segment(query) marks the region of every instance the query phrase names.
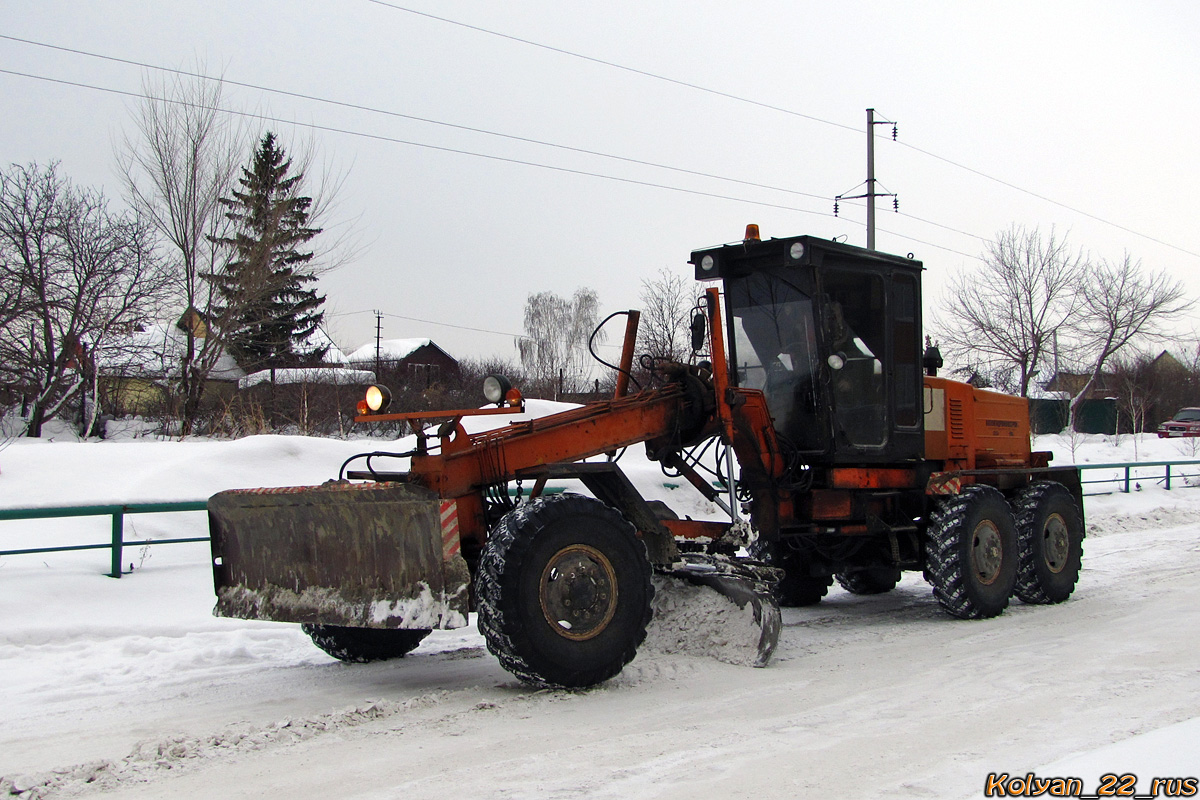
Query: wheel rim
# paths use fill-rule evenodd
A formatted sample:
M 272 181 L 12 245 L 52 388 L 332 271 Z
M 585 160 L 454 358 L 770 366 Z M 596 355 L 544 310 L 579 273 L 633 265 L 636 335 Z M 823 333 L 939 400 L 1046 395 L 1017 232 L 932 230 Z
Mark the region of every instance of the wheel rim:
M 992 520 L 982 520 L 973 531 L 971 553 L 971 565 L 973 573 L 981 584 L 989 585 L 995 582 L 1000 574 L 1004 556 L 1001 533 Z
M 548 561 L 542 573 L 539 585 L 540 605 L 546 620 L 554 631 L 565 638 L 577 641 L 589 640 L 603 632 L 616 612 L 618 591 L 615 571 L 609 559 L 597 549 L 577 543 L 561 549 Z
M 1049 516 L 1043 529 L 1043 549 L 1045 564 L 1052 573 L 1059 573 L 1065 568 L 1070 550 L 1070 539 L 1067 525 L 1063 517 L 1056 513 Z

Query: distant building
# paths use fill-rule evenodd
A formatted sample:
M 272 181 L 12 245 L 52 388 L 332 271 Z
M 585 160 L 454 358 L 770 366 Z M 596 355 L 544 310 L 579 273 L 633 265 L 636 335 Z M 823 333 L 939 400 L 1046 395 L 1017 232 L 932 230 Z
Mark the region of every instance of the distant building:
M 1052 376 L 1043 387 L 1046 392 L 1062 393 L 1071 399 L 1080 393 L 1090 378 L 1092 373 L 1076 373 L 1061 371 Z M 1102 372 L 1095 382 L 1088 390 L 1085 399 L 1101 399 L 1115 397 L 1117 392 L 1111 387 L 1112 379 L 1112 374 Z
M 378 345 L 373 341 L 363 345 L 347 356 L 348 365 L 355 368 L 375 370 L 378 362 L 378 371 L 396 373 L 408 385 L 418 388 L 425 388 L 446 380 L 457 379 L 460 369 L 459 362 L 428 338 L 381 340 Z
M 187 331 L 192 330 L 196 354 L 203 350 L 209 331 L 204 315 L 190 307 L 174 322 L 143 323 L 123 335 L 112 337 L 95 351 L 102 405 L 108 411 L 119 414 L 141 414 L 158 410 L 168 401 L 170 383 L 178 380 L 187 351 Z M 323 329 L 318 328 L 296 348 L 301 353 L 321 353 L 320 358 L 307 367 L 273 371 L 276 382 L 332 382 L 348 384 L 372 383 L 375 377 L 349 369 L 348 359 Z M 261 370 L 249 375 L 227 351 L 219 350 L 207 356 L 213 360 L 205 385 L 205 397 L 230 397 L 237 389 L 271 380 L 273 370 Z
M 200 352 L 209 330 L 200 313 L 189 307 L 176 322 L 155 322 L 141 324 L 124 335 L 112 337 L 95 350 L 96 365 L 103 407 L 119 414 L 140 414 L 158 410 L 167 401 L 169 383 L 179 379 L 187 351 L 188 329 L 193 332 L 195 352 Z M 227 352 L 212 353 L 213 365 L 208 374 L 206 394 L 230 395 L 245 372 Z

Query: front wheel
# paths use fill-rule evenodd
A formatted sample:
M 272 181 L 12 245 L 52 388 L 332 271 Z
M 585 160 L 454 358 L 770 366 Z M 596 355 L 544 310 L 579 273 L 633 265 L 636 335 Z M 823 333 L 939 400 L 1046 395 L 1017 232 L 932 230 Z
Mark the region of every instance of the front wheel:
M 1007 608 L 1016 581 L 1018 562 L 1018 545 L 1015 519 L 1003 495 L 993 487 L 978 485 L 968 488 L 944 502 L 931 517 L 926 548 L 926 574 L 938 603 L 951 615 L 964 619 L 994 618 Z
M 300 627 L 312 640 L 316 646 L 334 658 L 347 662 L 364 663 L 403 657 L 416 648 L 431 631 L 427 629 L 385 629 L 350 627 L 314 624 L 304 624 Z
M 1015 592 L 1024 603 L 1051 604 L 1063 602 L 1073 593 L 1080 571 L 1084 533 L 1081 514 L 1073 496 L 1064 485 L 1053 482 L 1037 482 L 1024 489 L 1015 499 L 1013 505 L 1016 512 L 1020 557 Z
M 651 569 L 644 547 L 631 524 L 614 509 L 595 499 L 569 494 L 537 498 L 505 515 L 489 535 L 476 574 L 475 587 L 478 604 L 478 626 L 489 648 L 505 668 L 524 681 L 545 686 L 588 687 L 613 677 L 632 659 L 645 636 L 651 613 Z

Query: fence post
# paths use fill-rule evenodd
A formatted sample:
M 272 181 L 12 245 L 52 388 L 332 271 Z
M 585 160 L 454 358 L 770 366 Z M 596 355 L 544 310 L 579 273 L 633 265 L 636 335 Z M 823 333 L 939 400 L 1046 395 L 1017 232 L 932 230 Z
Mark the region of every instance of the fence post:
M 1124 489 L 1124 493 L 1130 493 L 1131 467 L 1126 464 L 1125 470 Z
M 1167 463 L 1166 467 L 1165 480 L 1165 488 L 1170 491 L 1171 487 L 1171 465 Z
M 112 514 L 111 570 L 109 577 L 121 579 L 121 568 L 123 541 L 123 509 L 117 509 Z

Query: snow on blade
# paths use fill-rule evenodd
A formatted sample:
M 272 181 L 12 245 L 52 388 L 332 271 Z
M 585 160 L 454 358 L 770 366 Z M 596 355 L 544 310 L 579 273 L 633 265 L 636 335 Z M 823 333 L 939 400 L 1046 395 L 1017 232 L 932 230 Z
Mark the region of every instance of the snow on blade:
M 372 599 L 359 602 L 346 599 L 340 591 L 326 587 L 307 587 L 300 593 L 285 587 L 273 586 L 263 589 L 250 589 L 240 586 L 221 587 L 218 592 L 220 616 L 234 616 L 246 619 L 271 619 L 275 618 L 349 621 L 381 627 L 450 629 L 467 626 L 467 618 L 453 607 L 452 601 L 467 593 L 467 584 L 460 585 L 451 593 L 434 593 L 426 582 L 418 582 L 415 596 L 392 601 Z M 263 613 L 263 606 L 271 607 L 269 613 Z

